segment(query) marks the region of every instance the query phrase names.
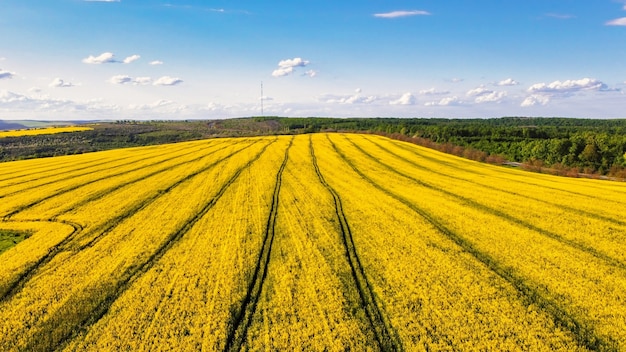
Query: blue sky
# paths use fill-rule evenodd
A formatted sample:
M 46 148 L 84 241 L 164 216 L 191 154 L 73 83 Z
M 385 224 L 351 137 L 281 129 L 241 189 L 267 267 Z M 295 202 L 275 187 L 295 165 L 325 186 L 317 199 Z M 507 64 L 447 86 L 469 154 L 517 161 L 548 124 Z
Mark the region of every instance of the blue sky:
M 485 117 L 515 116 L 626 117 L 626 0 L 456 0 L 392 1 L 374 0 L 352 1 L 215 1 L 121 0 L 117 1 L 53 0 L 0 0 L 0 119 L 178 119 L 252 116 L 261 114 L 261 81 L 263 85 L 264 115 L 294 116 Z

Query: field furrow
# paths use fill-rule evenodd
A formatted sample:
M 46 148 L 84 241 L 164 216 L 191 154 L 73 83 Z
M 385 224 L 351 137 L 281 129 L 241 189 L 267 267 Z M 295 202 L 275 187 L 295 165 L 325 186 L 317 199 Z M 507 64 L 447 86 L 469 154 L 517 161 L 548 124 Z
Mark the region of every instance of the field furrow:
M 534 305 L 528 306 L 520 299 L 516 288 L 501 277 L 426 219 L 416 215 L 414 209 L 390 194 L 377 183 L 371 183 L 360 168 L 353 168 L 342 156 L 327 137 L 319 136 L 316 143 L 325 147 L 320 167 L 346 202 L 344 209 L 352 224 L 356 247 L 359 248 L 364 268 L 371 279 L 375 291 L 407 349 L 414 350 L 448 349 L 549 350 L 578 350 L 574 334 L 556 325 L 551 316 Z M 356 187 L 360 192 L 349 192 Z M 532 336 L 526 333 L 533 330 Z
M 620 226 L 617 222 L 587 219 L 589 231 L 581 231 L 580 224 L 576 215 L 564 214 L 562 210 L 555 207 L 539 206 L 513 200 L 509 200 L 512 196 L 487 187 L 482 188 L 470 187 L 454 177 L 449 177 L 449 182 L 444 178 L 437 179 L 419 172 L 411 174 L 410 169 L 401 163 L 384 163 L 379 154 L 373 155 L 349 139 L 347 140 L 362 154 L 398 176 L 412 181 L 418 186 L 427 188 L 454 199 L 460 204 L 479 209 L 485 213 L 489 213 L 500 218 L 504 221 L 519 225 L 556 240 L 564 244 L 588 253 L 605 262 L 622 270 L 626 270 L 626 244 L 623 237 L 618 237 L 611 234 L 606 235 L 605 228 L 616 228 L 616 232 L 626 233 L 626 226 Z M 562 219 L 562 221 L 553 221 L 549 223 L 537 221 L 546 216 L 552 219 Z M 383 159 L 388 160 L 392 159 L 383 155 Z
M 479 163 L 384 137 L 343 133 L 215 139 L 5 163 L 0 163 L 0 351 L 172 351 L 308 350 L 323 351 L 589 351 L 626 350 L 626 221 L 623 217 L 626 184 L 608 181 L 569 179 Z
M 401 201 L 430 222 L 458 244 L 516 287 L 525 298 L 526 304 L 538 305 L 552 316 L 556 324 L 572 331 L 581 345 L 593 349 L 615 349 L 625 337 L 618 327 L 622 325 L 624 311 L 621 296 L 615 294 L 626 287 L 625 273 L 578 249 L 565 246 L 560 242 L 517 224 L 507 224 L 476 208 L 460 204 L 450 197 L 423 187 L 418 190 L 413 185 L 414 192 L 402 192 L 410 185 L 396 177 L 394 184 L 384 183 L 390 171 L 376 166 L 362 158 L 348 157 L 345 153 L 347 146 L 342 144 L 337 150 L 355 170 L 366 169 L 359 174 L 370 182 Z M 599 291 L 606 294 L 589 301 L 589 293 Z M 605 321 L 610 310 L 612 323 Z M 594 271 L 588 270 L 590 264 Z
M 388 351 L 398 351 L 403 350 L 402 344 L 397 337 L 393 327 L 376 301 L 372 287 L 367 278 L 355 247 L 352 233 L 345 214 L 343 210 L 341 199 L 335 190 L 325 180 L 319 168 L 315 154 L 312 139 L 309 140 L 310 151 L 315 171 L 319 180 L 333 197 L 336 216 L 339 223 L 346 254 L 351 268 L 352 274 L 357 285 L 358 291 L 372 328 L 375 332 L 377 342 L 381 350 Z
M 368 341 L 375 341 L 373 330 L 367 318 L 347 259 L 335 213 L 332 196 L 317 179 L 308 142 L 308 136 L 297 136 L 291 149 L 289 160 L 283 174 L 274 243 L 265 284 L 243 348 L 249 350 L 269 349 L 274 350 L 328 350 L 332 351 L 359 350 L 374 350 L 378 345 L 370 345 Z
M 3 300 L 15 294 L 40 268 L 45 266 L 59 254 L 65 252 L 65 254 L 78 252 L 92 246 L 113 230 L 119 224 L 139 211 L 147 207 L 161 197 L 174 189 L 180 184 L 201 173 L 211 169 L 217 165 L 231 158 L 252 145 L 252 144 L 238 150 L 230 150 L 221 158 L 215 160 L 210 152 L 207 160 L 214 161 L 208 164 L 198 163 L 197 169 L 181 166 L 183 173 L 178 170 L 173 169 L 167 180 L 157 179 L 161 184 L 165 180 L 172 182 L 164 189 L 155 190 L 150 187 L 143 188 L 150 193 L 146 194 L 139 193 L 140 197 L 136 198 L 138 191 L 130 186 L 127 193 L 120 193 L 123 199 L 105 200 L 89 204 L 89 206 L 96 205 L 104 206 L 107 210 L 103 209 L 97 212 L 98 216 L 91 219 L 100 221 L 96 223 L 86 223 L 84 226 L 80 225 L 80 231 L 74 231 L 58 245 L 51 247 L 47 253 L 31 265 L 23 267 L 21 271 L 16 271 L 12 273 L 13 278 L 0 287 L 1 296 Z M 68 219 L 62 219 L 54 221 L 74 223 L 70 215 Z M 146 184 L 152 184 L 156 180 L 148 179 Z M 87 214 L 95 213 L 87 207 Z M 121 205 L 127 207 L 117 208 Z M 206 155 L 199 159 L 205 159 Z
M 148 271 L 128 287 L 111 306 L 106 314 L 88 330 L 78 335 L 67 346 L 67 350 L 129 349 L 134 350 L 223 350 L 236 313 L 245 298 L 254 267 L 260 254 L 276 178 L 274 174 L 262 172 L 267 169 L 276 170 L 283 161 L 288 139 L 281 138 L 275 143 L 271 144 L 258 160 L 242 171 L 209 211 L 168 251 L 151 266 Z M 140 307 L 133 304 L 138 301 L 144 302 Z
M 233 324 L 229 333 L 226 345 L 224 350 L 231 351 L 239 351 L 245 341 L 246 335 L 256 309 L 266 276 L 275 235 L 276 220 L 283 173 L 289 157 L 289 151 L 293 142 L 292 138 L 285 152 L 283 161 L 276 175 L 276 180 L 275 184 L 264 236 L 263 244 L 253 273 L 252 279 L 248 285 L 248 289 L 241 306 L 234 317 Z
M 10 338 L 1 341 L 0 348 L 6 349 L 48 350 L 79 331 L 81 327 L 99 315 L 100 310 L 108 305 L 109 301 L 128 280 L 141 273 L 146 264 L 151 262 L 165 249 L 169 248 L 167 244 L 179 236 L 180 230 L 220 194 L 220 188 L 263 153 L 265 149 L 260 146 L 248 151 L 246 158 L 238 158 L 219 165 L 182 182 L 171 192 L 165 194 L 152 203 L 118 224 L 109 234 L 95 245 L 76 252 L 66 251 L 58 254 L 41 270 L 36 273 L 11 299 L 0 304 L 0 321 L 4 322 L 2 329 Z M 25 309 L 32 312 L 27 322 L 16 320 L 5 314 L 11 314 L 2 308 L 7 303 L 17 310 Z M 58 277 L 72 277 L 72 279 L 58 283 Z M 46 287 L 57 287 L 53 291 Z M 268 140 L 265 147 L 272 143 Z

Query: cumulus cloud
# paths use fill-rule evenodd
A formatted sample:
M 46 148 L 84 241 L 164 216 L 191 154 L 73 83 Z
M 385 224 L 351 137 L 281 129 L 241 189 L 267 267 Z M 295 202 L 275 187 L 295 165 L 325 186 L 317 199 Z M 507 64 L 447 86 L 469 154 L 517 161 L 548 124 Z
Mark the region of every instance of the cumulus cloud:
M 151 61 L 149 64 L 154 66 L 156 65 L 160 65 L 164 64 L 163 61 L 157 60 L 153 60 L 155 61 Z
M 326 94 L 322 96 L 317 100 L 327 103 L 344 104 L 368 104 L 372 103 L 378 99 L 376 96 L 361 96 L 361 90 L 357 89 L 353 95 L 342 95 Z
M 497 82 L 496 85 L 501 86 L 514 86 L 519 85 L 519 82 L 511 78 L 507 78 L 507 79 Z
M 130 76 L 126 75 L 118 75 L 111 77 L 108 81 L 109 83 L 116 84 L 125 84 L 142 85 L 146 85 L 152 83 L 152 79 L 149 77 L 138 77 L 134 78 Z
M 493 91 L 481 86 L 474 89 L 470 90 L 465 94 L 468 96 L 480 96 L 485 94 L 489 94 L 493 92 Z
M 606 23 L 607 26 L 626 26 L 626 17 L 621 17 L 623 18 L 619 18 L 611 20 L 607 22 Z M 623 9 L 626 9 L 626 5 L 625 8 Z
M 123 61 L 124 64 L 129 64 L 140 59 L 141 56 L 136 54 L 130 56 L 125 58 Z
M 467 91 L 466 95 L 469 97 L 475 97 L 474 102 L 480 104 L 480 103 L 495 102 L 499 102 L 504 99 L 507 95 L 507 93 L 503 91 L 499 92 L 488 89 L 483 86 Z
M 419 10 L 412 10 L 408 11 L 395 11 L 384 13 L 378 13 L 373 15 L 374 17 L 383 18 L 395 18 L 413 16 L 417 16 L 430 15 L 432 14 L 427 11 Z
M 134 77 L 133 83 L 137 85 L 147 85 L 152 83 L 152 78 L 150 77 L 136 77 L 135 79 Z
M 461 105 L 464 103 L 456 96 L 451 96 L 453 97 L 448 97 L 444 98 L 439 101 L 428 102 L 424 104 L 426 105 L 424 106 L 456 106 Z
M 139 59 L 140 59 L 140 55 L 135 54 L 127 57 L 121 61 L 116 60 L 114 54 L 110 52 L 105 52 L 97 56 L 91 55 L 81 61 L 87 64 L 97 64 L 116 63 L 120 63 L 129 64 Z
M 524 101 L 519 105 L 522 107 L 530 107 L 540 105 L 544 106 L 548 104 L 550 102 L 550 98 L 548 96 L 542 95 L 531 95 L 527 97 L 526 97 Z
M 153 84 L 156 86 L 172 86 L 177 85 L 183 82 L 184 81 L 179 78 L 175 78 L 168 76 L 163 76 L 156 80 Z
M 395 100 L 390 101 L 389 104 L 394 105 L 414 105 L 416 101 L 416 99 L 414 95 L 409 92 L 405 93 L 399 98 Z
M 596 79 L 587 78 L 577 80 L 555 81 L 549 84 L 541 83 L 534 84 L 528 88 L 528 93 L 546 93 L 550 94 L 559 93 L 563 94 L 579 92 L 580 91 L 610 91 L 606 84 Z
M 49 84 L 49 87 L 58 88 L 62 88 L 73 87 L 76 85 L 70 82 L 67 82 L 62 79 L 57 77 Z
M 309 70 L 305 72 L 305 76 L 306 75 L 310 77 L 313 78 L 317 76 L 318 72 L 314 70 Z
M 133 78 L 129 76 L 125 75 L 118 75 L 111 77 L 109 80 L 110 83 L 115 84 L 124 84 L 133 82 Z
M 106 52 L 99 55 L 100 56 L 95 56 L 91 55 L 86 58 L 83 59 L 82 62 L 88 64 L 98 64 L 111 63 L 115 63 L 117 62 L 114 57 L 114 54 L 110 52 Z
M 424 90 L 420 90 L 418 94 L 421 95 L 445 95 L 450 93 L 450 91 L 440 91 L 436 90 L 434 87 L 429 89 Z
M 83 116 L 85 112 L 104 112 L 109 113 L 117 109 L 117 106 L 104 104 L 98 100 L 92 100 L 85 102 L 78 102 L 69 100 L 57 99 L 51 98 L 47 96 L 38 94 L 31 96 L 4 90 L 0 92 L 0 111 L 8 111 L 14 114 L 26 114 L 22 116 L 42 116 L 42 114 L 49 113 L 56 117 L 60 113 L 71 113 L 76 112 Z
M 277 70 L 276 68 L 272 73 L 272 76 L 277 77 L 281 77 L 289 75 L 294 72 L 295 68 L 299 67 L 303 67 L 307 66 L 310 62 L 299 57 L 296 58 L 283 60 L 279 61 Z
M 480 95 L 481 96 L 476 97 L 475 102 L 476 103 L 480 104 L 481 103 L 496 102 L 496 103 L 501 101 L 507 96 L 507 92 L 502 91 L 500 92 L 493 91 L 493 92 L 488 93 Z
M 15 75 L 15 73 L 14 72 L 10 72 L 2 69 L 0 69 L 0 80 L 3 79 L 10 79 L 14 77 Z

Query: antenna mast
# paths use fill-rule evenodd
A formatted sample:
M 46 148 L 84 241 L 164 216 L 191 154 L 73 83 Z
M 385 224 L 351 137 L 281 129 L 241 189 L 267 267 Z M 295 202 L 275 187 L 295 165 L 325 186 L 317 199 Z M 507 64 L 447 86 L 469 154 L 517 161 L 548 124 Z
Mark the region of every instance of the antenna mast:
M 263 83 L 261 80 L 261 116 L 264 116 L 263 105 L 264 96 L 263 93 Z

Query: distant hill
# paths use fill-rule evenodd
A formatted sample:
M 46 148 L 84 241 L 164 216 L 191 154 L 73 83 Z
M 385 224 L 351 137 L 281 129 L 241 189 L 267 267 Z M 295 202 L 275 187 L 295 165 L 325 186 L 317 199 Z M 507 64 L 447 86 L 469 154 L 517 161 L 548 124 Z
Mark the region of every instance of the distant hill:
M 66 126 L 86 124 L 87 123 L 95 123 L 100 121 L 87 120 L 75 121 L 55 121 L 21 120 L 0 120 L 0 130 L 10 130 L 30 128 L 62 127 Z
M 16 122 L 10 121 L 4 121 L 0 120 L 0 130 L 11 130 L 22 129 L 27 128 L 27 126 Z

